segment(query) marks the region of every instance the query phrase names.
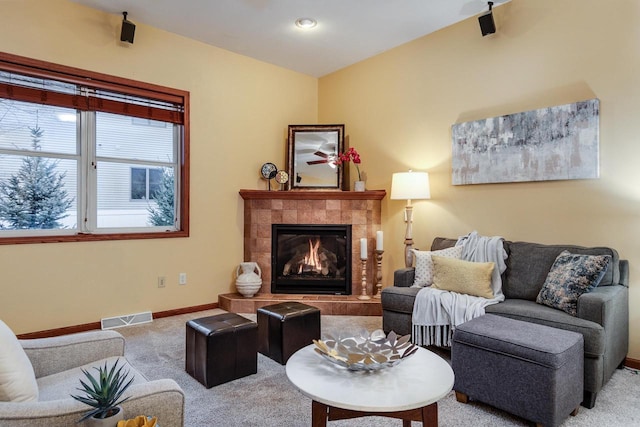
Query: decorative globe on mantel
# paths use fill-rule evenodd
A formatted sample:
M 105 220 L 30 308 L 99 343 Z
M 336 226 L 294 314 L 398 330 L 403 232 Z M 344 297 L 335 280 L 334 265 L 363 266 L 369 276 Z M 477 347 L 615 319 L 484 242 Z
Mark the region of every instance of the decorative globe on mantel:
M 236 273 L 236 286 L 237 290 L 243 297 L 250 298 L 254 296 L 260 289 L 262 284 L 261 271 L 260 266 L 255 262 L 242 262 L 238 267 Z M 240 271 L 242 268 L 242 274 Z

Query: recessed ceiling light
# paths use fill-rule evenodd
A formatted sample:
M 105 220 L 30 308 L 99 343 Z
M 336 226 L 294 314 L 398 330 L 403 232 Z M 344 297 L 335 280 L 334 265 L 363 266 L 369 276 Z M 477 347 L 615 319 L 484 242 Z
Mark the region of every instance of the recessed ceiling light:
M 295 25 L 300 28 L 305 29 L 309 29 L 313 28 L 317 26 L 317 21 L 311 18 L 300 18 L 296 20 Z

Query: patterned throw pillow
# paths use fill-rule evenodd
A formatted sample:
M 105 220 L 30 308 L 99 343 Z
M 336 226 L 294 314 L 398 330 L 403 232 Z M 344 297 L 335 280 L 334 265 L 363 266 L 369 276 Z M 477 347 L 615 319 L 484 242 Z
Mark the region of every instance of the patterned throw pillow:
M 577 301 L 580 295 L 591 291 L 600 283 L 611 261 L 611 255 L 587 255 L 573 254 L 568 251 L 563 251 L 556 259 L 537 297 L 536 302 L 554 308 L 562 310 L 573 316 L 577 316 Z
M 415 274 L 413 287 L 421 287 L 430 286 L 433 282 L 433 263 L 430 255 L 435 255 L 444 257 L 460 259 L 462 255 L 463 246 L 456 246 L 435 251 L 421 251 L 413 249 L 411 250 L 415 258 Z

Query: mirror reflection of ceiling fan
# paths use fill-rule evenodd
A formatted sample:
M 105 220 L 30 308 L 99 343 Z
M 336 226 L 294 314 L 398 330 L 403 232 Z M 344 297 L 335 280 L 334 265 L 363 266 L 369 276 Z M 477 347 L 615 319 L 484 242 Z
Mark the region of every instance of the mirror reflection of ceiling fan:
M 324 142 L 312 153 L 310 153 L 311 156 L 315 156 L 321 158 L 316 160 L 310 160 L 306 161 L 307 165 L 326 164 L 335 160 L 336 155 L 335 152 L 335 143 L 331 142 Z
M 328 163 L 329 159 L 329 154 L 326 153 L 321 151 L 317 151 L 312 154 L 316 156 L 323 158 L 320 160 L 313 160 L 305 162 L 309 165 L 322 164 Z

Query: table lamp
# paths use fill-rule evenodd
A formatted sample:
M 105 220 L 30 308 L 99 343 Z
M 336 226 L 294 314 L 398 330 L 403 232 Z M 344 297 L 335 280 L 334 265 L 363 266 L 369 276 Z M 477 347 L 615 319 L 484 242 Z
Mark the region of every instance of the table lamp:
M 411 200 L 430 199 L 429 175 L 425 172 L 404 172 L 394 173 L 392 177 L 391 194 L 390 198 L 393 200 L 407 199 L 407 203 L 405 210 L 406 233 L 405 236 L 405 263 L 406 267 L 411 267 L 412 263 L 412 253 L 409 251 L 413 248 L 412 229 L 412 209 Z

